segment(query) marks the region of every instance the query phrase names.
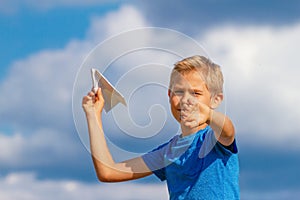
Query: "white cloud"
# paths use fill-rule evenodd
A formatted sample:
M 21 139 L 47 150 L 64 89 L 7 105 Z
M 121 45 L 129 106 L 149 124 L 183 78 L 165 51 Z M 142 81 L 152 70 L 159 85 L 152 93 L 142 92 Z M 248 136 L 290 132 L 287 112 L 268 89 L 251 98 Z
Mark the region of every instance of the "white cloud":
M 72 90 L 72 86 L 76 71 L 83 57 L 82 51 L 76 50 L 70 45 L 63 50 L 51 51 L 44 51 L 31 56 L 29 58 L 14 63 L 10 69 L 8 76 L 0 87 L 1 92 L 0 103 L 2 105 L 0 109 L 1 117 L 3 121 L 8 121 L 24 127 L 28 125 L 39 126 L 53 126 L 62 127 L 66 126 L 56 119 L 68 119 L 71 117 L 70 112 L 70 106 Z M 71 122 L 71 120 L 66 120 L 67 122 Z
M 71 140 L 69 134 L 64 134 L 55 130 L 43 129 L 39 129 L 29 135 L 23 134 L 21 132 L 10 135 L 5 135 L 0 133 L 0 165 L 2 169 L 12 169 L 20 167 L 28 168 L 41 166 L 39 167 L 45 166 L 50 164 L 55 166 L 60 162 L 61 166 L 73 160 L 75 156 L 73 155 L 80 155 L 80 149 L 78 149 L 78 145 Z
M 203 40 L 209 51 L 212 58 L 222 65 L 225 73 L 226 85 L 228 99 L 227 103 L 230 113 L 236 122 L 240 137 L 252 141 L 273 144 L 277 144 L 288 141 L 290 145 L 294 147 L 299 146 L 299 128 L 298 123 L 300 119 L 300 111 L 297 107 L 297 104 L 300 100 L 299 86 L 300 82 L 297 77 L 300 74 L 299 61 L 297 53 L 297 48 L 300 44 L 300 40 L 298 36 L 300 33 L 300 23 L 290 26 L 280 27 L 244 26 L 224 26 L 209 30 Z M 250 135 L 241 135 L 246 132 Z
M 91 200 L 105 199 L 106 200 L 130 200 L 134 199 L 153 200 L 153 199 L 160 200 L 168 199 L 168 192 L 165 184 L 144 184 L 132 182 L 122 183 L 107 183 L 109 184 L 101 183 L 86 183 L 78 181 L 70 180 L 50 181 L 52 180 L 40 180 L 36 178 L 35 174 L 31 173 L 13 173 L 0 177 L 0 200 L 50 200 L 54 199 L 61 200 L 69 199 L 76 200 L 86 199 Z M 241 193 L 241 198 L 247 200 L 266 200 L 297 199 L 299 196 L 299 189 L 276 189 L 276 191 L 272 190 L 246 190 L 242 188 Z
M 107 14 L 107 15 L 103 17 L 95 16 L 91 19 L 91 25 L 88 31 L 88 37 L 91 38 L 102 41 L 104 39 L 120 33 L 124 31 L 125 31 L 141 27 L 150 26 L 149 22 L 147 22 L 144 18 L 144 17 L 135 7 L 124 5 L 116 12 L 111 12 Z
M 117 200 L 121 199 L 124 200 L 140 199 L 151 200 L 155 199 L 160 200 L 168 199 L 168 194 L 165 185 L 159 184 L 151 184 L 123 183 L 113 184 L 93 183 L 89 184 L 77 181 L 69 180 L 56 181 L 44 180 L 38 180 L 34 174 L 22 173 L 12 173 L 0 178 L 0 200 L 51 200 L 55 199 L 60 200 L 70 199 L 75 200 L 87 199 L 92 200 L 96 199 Z

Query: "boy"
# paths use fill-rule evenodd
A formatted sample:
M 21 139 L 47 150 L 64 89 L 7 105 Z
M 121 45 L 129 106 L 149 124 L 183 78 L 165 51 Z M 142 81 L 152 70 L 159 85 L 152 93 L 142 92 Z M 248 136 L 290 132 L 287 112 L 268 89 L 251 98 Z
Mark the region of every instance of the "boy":
M 100 181 L 107 182 L 114 182 L 130 180 L 141 178 L 154 173 L 159 179 L 167 181 L 170 199 L 226 199 L 230 200 L 239 199 L 238 175 L 239 171 L 238 166 L 237 149 L 235 141 L 235 132 L 234 127 L 230 119 L 222 113 L 214 111 L 223 100 L 222 87 L 223 89 L 223 76 L 219 66 L 202 56 L 192 56 L 176 63 L 171 75 L 168 93 L 171 110 L 174 117 L 180 124 L 182 133 L 173 137 L 170 141 L 162 145 L 145 155 L 118 163 L 115 163 L 108 149 L 103 132 L 101 114 L 104 102 L 100 88 L 96 93 L 90 92 L 83 99 L 83 107 L 86 114 L 90 139 L 90 144 L 95 170 Z

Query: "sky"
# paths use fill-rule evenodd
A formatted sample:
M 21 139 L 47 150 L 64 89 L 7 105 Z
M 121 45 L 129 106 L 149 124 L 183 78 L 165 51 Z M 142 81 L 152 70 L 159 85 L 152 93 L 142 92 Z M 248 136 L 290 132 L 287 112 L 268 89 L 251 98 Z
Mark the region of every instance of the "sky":
M 213 61 L 221 65 L 225 78 L 225 101 L 221 110 L 230 116 L 235 125 L 240 164 L 240 186 L 242 199 L 298 199 L 300 188 L 299 160 L 300 146 L 299 126 L 300 114 L 297 104 L 300 100 L 300 92 L 298 48 L 300 44 L 300 1 L 291 0 L 286 3 L 278 0 L 268 1 L 239 1 L 235 0 L 221 1 L 146 1 L 106 0 L 72 1 L 0 0 L 0 190 L 0 199 L 97 199 L 168 199 L 166 185 L 153 176 L 141 180 L 122 183 L 106 184 L 97 182 L 88 148 L 88 141 L 84 116 L 80 103 L 82 96 L 91 88 L 87 70 L 90 64 L 97 64 L 107 77 L 127 99 L 128 107 L 117 106 L 109 114 L 104 114 L 105 128 L 110 147 L 116 159 L 139 155 L 171 137 L 178 132 L 178 127 L 170 115 L 167 94 L 168 74 L 173 64 L 181 57 L 197 51 L 200 45 Z

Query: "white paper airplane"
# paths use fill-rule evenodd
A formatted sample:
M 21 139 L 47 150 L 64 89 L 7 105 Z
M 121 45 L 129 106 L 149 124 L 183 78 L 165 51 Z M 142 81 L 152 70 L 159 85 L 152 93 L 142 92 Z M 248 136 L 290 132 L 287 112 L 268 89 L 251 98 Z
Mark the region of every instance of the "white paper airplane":
M 115 106 L 119 103 L 121 103 L 126 106 L 127 106 L 125 99 L 121 94 L 105 77 L 96 69 L 92 68 L 91 71 L 92 80 L 93 84 L 93 89 L 95 93 L 97 91 L 99 87 L 102 89 L 102 93 L 105 101 L 104 109 L 106 112 L 107 113 Z

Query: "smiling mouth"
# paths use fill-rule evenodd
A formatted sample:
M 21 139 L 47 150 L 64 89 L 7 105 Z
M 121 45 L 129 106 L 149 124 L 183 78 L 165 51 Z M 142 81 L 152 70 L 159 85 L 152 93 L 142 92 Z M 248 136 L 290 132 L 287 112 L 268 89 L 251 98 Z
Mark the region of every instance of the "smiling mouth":
M 185 111 L 186 112 L 188 110 L 184 109 L 177 109 L 178 112 L 184 112 Z
M 178 113 L 180 117 L 180 119 L 183 119 L 187 116 L 183 113 L 183 109 L 177 109 Z

